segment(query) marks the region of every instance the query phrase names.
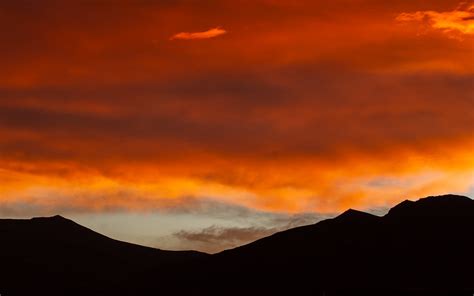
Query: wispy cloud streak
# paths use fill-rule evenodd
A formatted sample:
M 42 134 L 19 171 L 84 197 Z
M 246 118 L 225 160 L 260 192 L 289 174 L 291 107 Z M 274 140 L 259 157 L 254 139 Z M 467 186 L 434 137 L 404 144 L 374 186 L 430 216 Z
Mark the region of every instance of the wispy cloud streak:
M 190 40 L 207 39 L 214 38 L 227 33 L 227 31 L 218 27 L 214 28 L 212 28 L 206 31 L 198 32 L 181 32 L 174 35 L 169 39 L 171 40 Z

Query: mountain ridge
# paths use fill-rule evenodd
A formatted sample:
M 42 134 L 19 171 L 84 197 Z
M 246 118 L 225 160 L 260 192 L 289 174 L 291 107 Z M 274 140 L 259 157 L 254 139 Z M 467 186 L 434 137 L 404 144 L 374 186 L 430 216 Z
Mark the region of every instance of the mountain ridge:
M 212 255 L 191 251 L 166 251 L 114 240 L 61 216 L 37 217 L 30 219 L 0 219 L 2 242 L 0 246 L 0 261 L 3 267 L 0 271 L 0 293 L 7 295 L 30 295 L 38 292 L 50 295 L 148 295 L 157 292 L 176 295 L 222 295 L 223 290 L 228 295 L 265 294 L 306 294 L 310 291 L 316 295 L 426 295 L 471 296 L 474 291 L 474 256 L 472 251 L 474 247 L 474 201 L 466 196 L 444 195 L 399 203 L 382 217 L 351 209 L 334 218 L 276 233 L 248 244 Z

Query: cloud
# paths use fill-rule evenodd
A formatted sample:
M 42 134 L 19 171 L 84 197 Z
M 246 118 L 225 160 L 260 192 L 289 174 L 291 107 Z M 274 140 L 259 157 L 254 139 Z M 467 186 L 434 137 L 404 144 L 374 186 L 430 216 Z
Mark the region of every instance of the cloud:
M 434 11 L 451 13 L 447 1 L 371 1 L 297 1 L 245 1 L 242 15 L 234 14 L 235 1 L 223 0 L 208 5 L 186 1 L 140 1 L 117 5 L 78 5 L 71 2 L 24 5 L 17 1 L 0 8 L 0 26 L 16 28 L 0 36 L 2 69 L 0 76 L 0 166 L 7 171 L 0 173 L 0 200 L 23 211 L 22 201 L 52 210 L 69 206 L 84 211 L 107 211 L 113 209 L 136 211 L 193 203 L 187 197 L 198 199 L 210 198 L 261 210 L 286 212 L 339 211 L 349 207 L 383 206 L 408 196 L 416 197 L 467 188 L 472 185 L 474 115 L 472 89 L 474 67 L 471 44 L 434 36 L 420 36 L 402 26 L 393 26 L 393 16 L 401 12 Z M 182 28 L 207 28 L 209 22 L 232 28 L 233 38 L 223 38 L 207 47 L 174 46 L 174 42 L 151 42 L 167 39 Z M 398 180 L 375 186 L 372 180 L 382 177 Z M 455 11 L 469 11 L 464 5 Z M 431 25 L 433 13 L 426 20 Z
M 203 39 L 207 39 L 214 38 L 227 33 L 227 31 L 218 27 L 201 32 L 184 32 L 178 33 L 174 35 L 169 39 L 172 40 L 190 40 Z
M 177 244 L 184 250 L 188 246 L 198 250 L 211 253 L 215 253 L 223 250 L 240 246 L 284 230 L 300 226 L 312 224 L 316 223 L 321 220 L 331 217 L 331 215 L 311 214 L 285 215 L 257 213 L 253 215 L 260 216 L 261 224 L 264 220 L 265 225 L 257 225 L 245 227 L 233 226 L 220 226 L 214 225 L 198 230 L 182 230 L 172 234 L 172 237 L 178 240 Z
M 182 245 L 191 244 L 195 246 L 199 250 L 205 251 L 210 253 L 214 253 L 226 249 L 232 248 L 254 241 L 258 239 L 272 234 L 278 231 L 278 230 L 274 228 L 252 227 L 243 228 L 241 227 L 234 227 L 226 228 L 215 226 L 210 227 L 197 231 L 180 231 L 174 234 L 175 237 L 180 240 Z
M 397 16 L 396 20 L 402 22 L 420 22 L 428 25 L 447 34 L 455 34 L 474 35 L 474 5 L 467 5 L 464 3 L 455 10 L 443 12 L 431 11 L 432 10 L 424 11 L 419 11 L 406 13 L 402 13 Z

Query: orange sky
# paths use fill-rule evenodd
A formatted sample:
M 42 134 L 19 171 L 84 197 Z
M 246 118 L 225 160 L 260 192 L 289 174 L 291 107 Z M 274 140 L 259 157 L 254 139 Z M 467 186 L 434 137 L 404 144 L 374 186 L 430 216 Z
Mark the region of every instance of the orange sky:
M 39 215 L 59 212 L 72 213 L 97 213 L 115 211 L 145 212 L 195 206 L 196 201 L 209 200 L 259 211 L 286 213 L 334 213 L 350 207 L 369 208 L 389 206 L 403 199 L 450 192 L 470 193 L 474 184 L 474 3 L 444 0 L 385 1 L 365 0 L 309 1 L 260 0 L 254 1 L 102 1 L 10 1 L 0 4 L 0 25 L 6 29 L 0 36 L 0 203 L 6 215 Z

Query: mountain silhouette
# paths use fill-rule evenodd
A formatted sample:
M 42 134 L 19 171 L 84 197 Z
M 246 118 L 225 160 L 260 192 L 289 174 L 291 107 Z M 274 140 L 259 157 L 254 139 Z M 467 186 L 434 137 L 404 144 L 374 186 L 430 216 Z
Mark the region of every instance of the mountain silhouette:
M 209 255 L 193 251 L 165 251 L 114 240 L 95 232 L 61 216 L 56 216 L 45 218 L 34 218 L 27 220 L 1 219 L 0 224 L 1 243 L 0 248 L 0 295 L 111 295 L 120 283 L 136 273 L 141 273 L 158 266 L 164 271 Z
M 464 196 L 446 195 L 421 199 L 415 202 L 405 201 L 394 207 L 385 216 L 380 217 L 351 209 L 335 218 L 277 233 L 248 244 L 213 255 L 190 251 L 186 252 L 165 251 L 117 241 L 94 232 L 60 216 L 27 220 L 0 220 L 2 243 L 0 247 L 0 294 L 5 295 L 258 295 L 428 295 L 472 296 L 474 292 L 474 201 Z

